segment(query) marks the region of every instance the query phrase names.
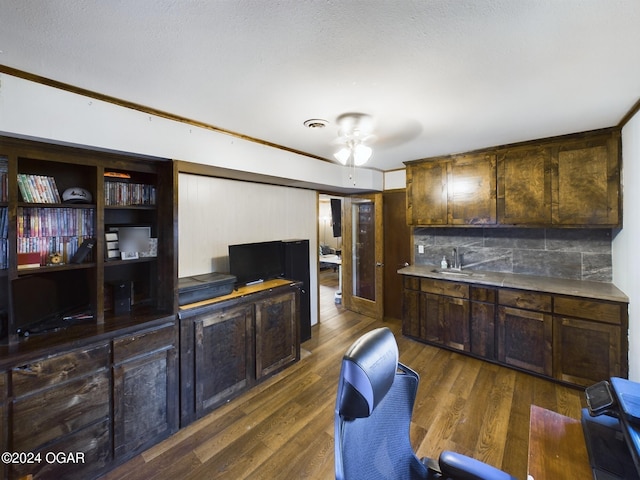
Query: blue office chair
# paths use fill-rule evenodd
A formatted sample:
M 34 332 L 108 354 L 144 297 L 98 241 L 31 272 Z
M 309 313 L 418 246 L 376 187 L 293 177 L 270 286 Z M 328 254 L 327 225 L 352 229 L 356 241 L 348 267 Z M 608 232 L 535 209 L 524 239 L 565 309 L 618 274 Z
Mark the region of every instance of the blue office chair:
M 343 357 L 335 410 L 335 471 L 337 480 L 417 479 L 446 480 L 517 480 L 510 475 L 484 463 L 463 455 L 446 451 L 441 453 L 439 461 L 420 459 L 416 456 L 410 443 L 409 429 L 420 375 L 398 362 L 398 347 L 392 332 L 387 328 L 379 328 L 367 333 L 354 342 Z

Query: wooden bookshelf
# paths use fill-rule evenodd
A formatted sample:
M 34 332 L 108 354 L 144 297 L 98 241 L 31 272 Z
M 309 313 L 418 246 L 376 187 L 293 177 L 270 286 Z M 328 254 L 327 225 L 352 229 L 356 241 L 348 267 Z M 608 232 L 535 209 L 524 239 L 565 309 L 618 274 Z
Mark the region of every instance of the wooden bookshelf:
M 30 275 L 67 279 L 75 272 L 89 279 L 91 295 L 91 309 L 97 325 L 104 324 L 105 320 L 116 316 L 113 311 L 112 283 L 124 281 L 131 285 L 131 316 L 136 317 L 136 310 L 157 311 L 158 317 L 177 313 L 177 303 L 174 299 L 177 267 L 174 258 L 173 166 L 172 161 L 63 146 L 0 136 L 0 317 L 2 336 L 11 343 L 21 340 L 14 334 L 17 320 L 11 307 L 11 285 L 18 278 Z M 132 260 L 105 261 L 105 232 L 127 227 L 141 227 L 147 230 L 157 253 L 151 258 L 143 248 L 129 255 Z M 78 187 L 89 193 L 87 203 L 69 203 L 62 200 L 65 190 Z M 81 244 L 88 239 L 95 239 L 95 245 L 81 263 L 70 263 Z M 36 268 L 19 268 L 18 254 L 38 254 Z

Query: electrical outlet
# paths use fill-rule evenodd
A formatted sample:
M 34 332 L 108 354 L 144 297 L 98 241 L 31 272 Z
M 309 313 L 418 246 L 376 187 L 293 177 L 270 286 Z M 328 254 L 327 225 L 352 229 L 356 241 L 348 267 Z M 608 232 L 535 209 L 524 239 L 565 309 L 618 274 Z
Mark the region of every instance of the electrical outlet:
M 424 254 L 424 245 L 418 245 L 418 253 L 420 254 Z

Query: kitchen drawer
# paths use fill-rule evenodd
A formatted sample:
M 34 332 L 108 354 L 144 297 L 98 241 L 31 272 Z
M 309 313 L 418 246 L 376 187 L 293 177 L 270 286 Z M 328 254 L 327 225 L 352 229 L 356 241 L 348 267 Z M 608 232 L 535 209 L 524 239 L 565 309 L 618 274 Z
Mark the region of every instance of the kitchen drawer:
M 12 478 L 26 478 L 28 474 L 32 474 L 35 479 L 87 479 L 96 478 L 96 473 L 104 471 L 111 460 L 110 422 L 106 419 L 100 422 L 66 436 L 36 452 L 41 454 L 43 461 L 34 463 L 12 464 Z M 44 461 L 48 452 L 60 453 L 68 456 L 63 458 L 75 458 L 68 455 L 78 454 L 79 463 L 66 463 L 54 461 Z
M 109 416 L 110 406 L 110 378 L 108 369 L 102 372 L 82 377 L 13 401 L 13 440 L 12 444 L 15 451 L 34 451 L 41 445 L 80 429 L 96 421 Z
M 552 312 L 552 296 L 549 294 L 545 294 L 519 290 L 500 290 L 498 296 L 498 303 L 502 305 L 524 309 L 545 312 Z
M 470 299 L 473 301 L 489 303 L 495 303 L 496 299 L 496 288 L 490 288 L 471 286 L 470 291 Z
M 421 279 L 421 280 L 421 291 L 438 295 L 469 299 L 469 284 L 461 283 L 425 278 Z
M 169 348 L 175 345 L 176 341 L 176 337 L 175 322 L 158 327 L 139 332 L 114 340 L 113 345 L 114 363 L 118 364 L 129 359 L 158 350 Z
M 621 325 L 624 314 L 624 310 L 628 305 L 615 303 L 601 302 L 579 298 L 557 296 L 554 302 L 554 313 L 574 317 L 593 320 L 616 325 Z
M 41 359 L 13 368 L 11 372 L 13 397 L 18 397 L 31 393 L 37 390 L 62 383 L 97 371 L 101 369 L 107 369 L 109 364 L 109 344 L 103 344 L 96 346 L 78 350 L 63 354 Z
M 405 289 L 414 290 L 419 290 L 420 288 L 420 279 L 417 277 L 413 277 L 407 276 L 405 275 L 403 279 L 403 285 Z

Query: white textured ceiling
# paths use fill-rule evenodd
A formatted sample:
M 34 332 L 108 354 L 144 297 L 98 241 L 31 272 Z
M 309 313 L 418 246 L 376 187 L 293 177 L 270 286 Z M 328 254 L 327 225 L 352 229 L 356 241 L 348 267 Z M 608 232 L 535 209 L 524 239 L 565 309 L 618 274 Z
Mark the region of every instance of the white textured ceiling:
M 401 167 L 404 161 L 616 125 L 640 98 L 640 0 L 280 0 L 3 0 L 0 4 L 0 64 L 332 160 L 333 140 L 337 135 L 336 117 L 345 112 L 365 112 L 375 119 L 374 156 L 368 165 L 385 171 Z M 306 129 L 302 123 L 312 117 L 330 121 L 326 129 Z

